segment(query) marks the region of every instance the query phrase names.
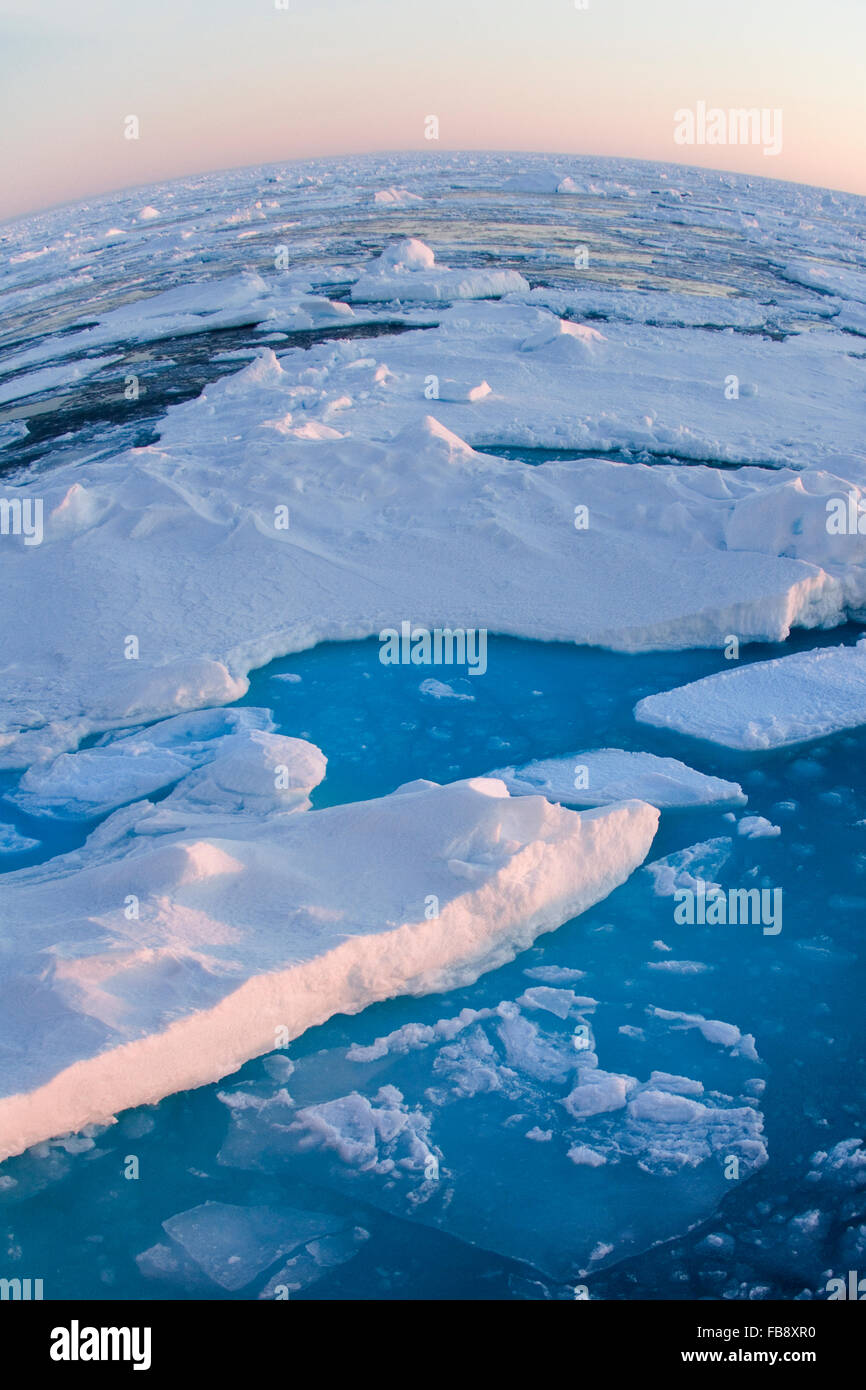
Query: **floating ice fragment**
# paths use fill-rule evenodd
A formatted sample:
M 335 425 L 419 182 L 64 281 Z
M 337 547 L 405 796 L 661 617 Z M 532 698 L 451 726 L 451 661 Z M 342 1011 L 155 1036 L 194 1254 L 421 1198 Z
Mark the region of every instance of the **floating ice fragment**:
M 866 639 L 860 639 L 856 646 L 825 647 L 722 672 L 664 693 L 646 697 L 634 708 L 637 719 L 736 749 L 759 750 L 792 745 L 866 723 Z
M 503 778 L 512 795 L 539 794 L 568 805 L 583 806 L 608 804 L 635 797 L 661 808 L 745 802 L 746 798 L 738 784 L 704 774 L 673 758 L 661 757 L 649 753 L 611 748 L 587 751 L 497 770 L 489 775 Z

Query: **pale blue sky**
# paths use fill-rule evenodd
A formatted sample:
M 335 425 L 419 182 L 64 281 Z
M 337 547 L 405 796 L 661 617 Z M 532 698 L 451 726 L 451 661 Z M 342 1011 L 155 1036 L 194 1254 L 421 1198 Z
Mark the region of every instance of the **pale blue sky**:
M 112 189 L 211 169 L 316 155 L 419 148 L 533 150 L 632 156 L 729 168 L 866 193 L 866 0 L 591 0 L 585 12 L 569 0 L 289 0 L 289 11 L 277 10 L 273 0 L 81 0 L 41 7 L 32 0 L 0 0 L 0 114 L 5 136 L 0 157 L 0 217 Z M 673 143 L 673 112 L 703 100 L 710 106 L 782 108 L 784 136 L 782 155 L 769 159 L 756 147 L 678 146 Z M 133 113 L 141 120 L 141 139 L 123 140 L 123 119 Z M 440 119 L 439 146 L 424 141 L 424 116 Z

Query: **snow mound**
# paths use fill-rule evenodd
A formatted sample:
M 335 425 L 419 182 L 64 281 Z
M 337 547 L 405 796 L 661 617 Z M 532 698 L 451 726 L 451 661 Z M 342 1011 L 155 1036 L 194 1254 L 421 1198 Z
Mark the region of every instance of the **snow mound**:
M 520 344 L 521 352 L 532 352 L 559 347 L 579 356 L 593 352 L 597 349 L 597 345 L 605 342 L 604 336 L 597 330 L 589 326 L 562 319 L 553 318 L 545 321 L 537 331 L 531 334 Z
M 373 202 L 378 205 L 399 206 L 406 206 L 422 202 L 423 198 L 419 195 L 415 194 L 404 188 L 394 187 L 376 191 Z

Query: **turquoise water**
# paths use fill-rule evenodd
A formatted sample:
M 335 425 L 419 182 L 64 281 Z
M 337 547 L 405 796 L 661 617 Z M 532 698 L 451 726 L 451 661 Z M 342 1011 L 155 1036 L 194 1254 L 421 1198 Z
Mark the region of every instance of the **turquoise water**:
M 776 1296 L 796 1297 L 806 1279 L 788 1247 L 756 1248 L 753 1237 L 799 1206 L 809 1155 L 855 1133 L 863 1114 L 862 1012 L 850 963 L 859 952 L 866 893 L 866 792 L 860 774 L 866 731 L 844 734 L 801 748 L 745 756 L 637 725 L 630 712 L 638 698 L 726 667 L 721 652 L 703 651 L 628 656 L 569 646 L 490 638 L 487 676 L 380 666 L 376 641 L 326 645 L 274 663 L 254 675 L 244 703 L 272 708 L 280 732 L 313 740 L 330 758 L 326 780 L 313 795 L 315 807 L 383 795 L 416 776 L 449 781 L 511 763 L 599 746 L 649 749 L 741 783 L 749 795 L 748 812 L 783 826 L 778 839 L 737 840 L 722 884 L 771 883 L 784 889 L 784 928 L 777 938 L 752 927 L 700 928 L 674 925 L 671 900 L 653 897 L 647 875 L 638 874 L 599 906 L 541 940 L 526 956 L 451 994 L 383 1002 L 353 1019 L 337 1017 L 291 1044 L 291 1094 L 300 1105 L 340 1096 L 364 1079 L 344 1059 L 345 1050 L 412 1022 L 429 1022 L 514 997 L 527 987 L 526 964 L 564 965 L 588 971 L 586 989 L 606 1004 L 595 1028 L 603 1067 L 629 1071 L 634 1058 L 617 1024 L 642 1012 L 647 1003 L 729 1021 L 754 1034 L 769 1084 L 762 1101 L 771 1161 L 754 1179 L 733 1188 L 718 1215 L 685 1238 L 623 1263 L 590 1281 L 593 1297 L 717 1297 L 728 1279 L 765 1280 Z M 229 1131 L 229 1113 L 217 1093 L 241 1085 L 278 1089 L 257 1059 L 224 1084 L 170 1097 L 155 1107 L 129 1112 L 82 1151 L 36 1150 L 4 1165 L 0 1212 L 8 1249 L 22 1252 L 15 1265 L 45 1279 L 46 1297 L 195 1297 L 200 1288 L 143 1278 L 133 1257 L 161 1240 L 163 1220 L 208 1200 L 247 1205 L 298 1205 L 348 1214 L 371 1235 L 357 1256 L 297 1297 L 405 1298 L 569 1296 L 520 1265 L 347 1196 L 324 1159 L 311 1155 L 281 1159 L 271 1172 L 238 1169 L 216 1159 Z M 651 858 L 732 830 L 721 808 L 664 813 Z M 704 974 L 648 977 L 651 943 L 661 937 L 678 957 L 711 965 Z M 44 856 L 78 843 L 92 826 L 50 830 L 40 821 Z M 737 1253 L 710 1256 L 697 1249 L 707 1230 L 732 1232 Z M 854 630 L 797 635 L 784 650 L 857 639 Z M 418 688 L 431 673 L 472 700 L 433 699 Z M 400 1085 L 409 1100 L 423 1085 L 422 1062 L 401 1062 Z M 254 1297 L 264 1278 L 232 1295 L 209 1286 L 207 1297 Z M 779 654 L 776 648 L 754 647 L 743 653 L 744 662 Z M 137 1182 L 122 1177 L 130 1153 L 141 1163 Z M 518 1191 L 527 1174 L 499 1174 Z M 681 1054 L 670 1053 L 670 1070 L 683 1070 Z

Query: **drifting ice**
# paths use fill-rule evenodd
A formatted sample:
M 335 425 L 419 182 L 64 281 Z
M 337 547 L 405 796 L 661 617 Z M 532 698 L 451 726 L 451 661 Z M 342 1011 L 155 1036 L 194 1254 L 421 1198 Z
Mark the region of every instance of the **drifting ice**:
M 866 639 L 861 639 L 856 646 L 818 649 L 722 672 L 667 692 L 647 697 L 635 706 L 636 719 L 740 750 L 760 750 L 796 744 L 866 723 Z
M 615 749 L 601 749 L 531 763 L 519 768 L 509 767 L 488 774 L 502 779 L 512 795 L 539 794 L 568 805 L 595 806 L 636 798 L 661 808 L 680 807 L 744 802 L 746 798 L 738 784 L 704 774 L 673 758 L 663 758 L 646 752 Z

